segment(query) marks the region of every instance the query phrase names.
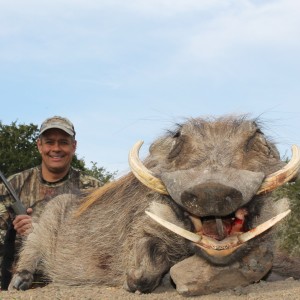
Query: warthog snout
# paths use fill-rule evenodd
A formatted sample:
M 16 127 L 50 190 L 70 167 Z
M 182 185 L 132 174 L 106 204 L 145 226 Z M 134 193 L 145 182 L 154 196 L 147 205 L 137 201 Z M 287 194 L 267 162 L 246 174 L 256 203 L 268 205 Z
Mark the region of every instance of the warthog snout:
M 229 214 L 233 212 L 242 204 L 243 200 L 242 193 L 234 188 L 218 183 L 203 183 L 192 187 L 182 193 L 181 198 L 182 204 L 190 211 L 200 216 L 224 216 Z

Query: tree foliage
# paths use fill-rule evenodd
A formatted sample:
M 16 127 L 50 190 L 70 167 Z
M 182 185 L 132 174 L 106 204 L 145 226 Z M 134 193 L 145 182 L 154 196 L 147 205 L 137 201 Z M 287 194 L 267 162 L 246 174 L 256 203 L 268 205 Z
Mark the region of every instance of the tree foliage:
M 107 172 L 105 168 L 101 167 L 98 167 L 96 162 L 91 161 L 92 165 L 93 166 L 89 169 L 86 168 L 85 172 L 87 173 L 87 174 L 99 179 L 100 181 L 105 183 L 111 180 L 115 176 L 117 172 L 112 172 L 114 173 Z
M 36 145 L 36 141 L 39 135 L 38 125 L 30 123 L 29 125 L 23 124 L 17 124 L 17 121 L 13 122 L 9 125 L 5 125 L 0 120 L 0 170 L 6 177 L 37 165 L 41 164 L 41 157 Z M 93 162 L 91 168 L 87 167 L 84 159 L 79 159 L 75 153 L 72 164 L 75 168 L 79 169 L 83 172 L 96 178 L 105 183 L 114 178 L 116 172 L 112 173 L 108 172 L 105 168 L 97 166 L 97 163 Z
M 16 122 L 12 122 L 11 125 L 5 125 L 0 122 L 0 169 L 5 176 L 7 177 L 13 174 L 34 166 L 41 163 L 41 157 L 36 146 L 36 140 L 38 136 L 38 126 L 33 124 L 26 125 L 22 124 L 18 126 Z

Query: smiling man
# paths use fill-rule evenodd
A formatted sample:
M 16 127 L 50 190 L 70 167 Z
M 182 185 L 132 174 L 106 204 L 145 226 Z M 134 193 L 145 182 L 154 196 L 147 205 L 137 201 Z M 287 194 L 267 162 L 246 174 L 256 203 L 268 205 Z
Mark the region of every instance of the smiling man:
M 71 162 L 73 157 L 75 153 L 77 143 L 75 139 L 75 132 L 73 124 L 65 118 L 58 117 L 54 117 L 46 120 L 42 125 L 40 131 L 40 136 L 37 142 L 38 149 L 42 157 L 42 176 L 44 180 L 51 182 L 55 182 L 63 178 L 68 174 Z
M 93 177 L 84 174 L 71 166 L 72 159 L 75 153 L 77 142 L 75 138 L 76 133 L 73 124 L 66 118 L 55 116 L 44 121 L 41 126 L 38 140 L 37 141 L 37 146 L 42 158 L 41 165 L 32 168 L 11 176 L 8 180 L 27 209 L 27 215 L 19 215 L 15 217 L 6 236 L 6 244 L 16 232 L 19 236 L 27 236 L 31 231 L 32 225 L 32 217 L 37 218 L 39 217 L 47 203 L 56 196 L 62 194 L 79 194 L 91 188 L 101 187 L 102 183 Z M 9 208 L 12 200 L 9 195 L 4 186 L 0 184 L 0 197 L 2 197 L 2 203 Z M 2 288 L 6 289 L 7 282 L 3 283 L 3 278 L 7 278 L 3 273 L 7 272 L 10 267 L 6 267 L 5 258 L 2 267 Z M 10 221 L 7 213 L 1 218 L 7 220 L 3 224 Z M 10 257 L 12 255 L 5 250 L 4 251 Z M 0 242 L 0 257 L 1 253 L 1 242 Z

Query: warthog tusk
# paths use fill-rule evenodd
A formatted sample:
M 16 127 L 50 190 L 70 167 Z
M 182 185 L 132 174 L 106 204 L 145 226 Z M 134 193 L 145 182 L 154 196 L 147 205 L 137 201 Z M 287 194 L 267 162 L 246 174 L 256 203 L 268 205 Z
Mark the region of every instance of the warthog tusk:
M 283 212 L 263 223 L 245 233 L 230 236 L 220 241 L 218 241 L 204 235 L 199 235 L 186 230 L 155 215 L 149 211 L 145 211 L 147 215 L 164 227 L 177 234 L 193 242 L 209 254 L 215 256 L 226 256 L 232 253 L 243 244 L 253 238 L 264 232 L 273 226 L 289 214 L 292 210 L 288 210 Z
M 145 185 L 151 189 L 156 191 L 162 194 L 169 194 L 165 187 L 165 186 L 162 181 L 153 175 L 152 172 L 145 167 L 139 158 L 139 151 L 143 143 L 143 141 L 138 141 L 133 147 L 130 152 L 129 155 L 129 164 L 132 171 L 136 178 Z
M 300 150 L 299 146 L 293 145 L 292 148 L 292 157 L 288 164 L 278 171 L 266 177 L 259 190 L 257 194 L 265 193 L 269 192 L 273 190 L 294 178 L 297 174 L 299 170 L 300 166 Z
M 200 235 L 193 233 L 178 226 L 163 219 L 148 211 L 145 211 L 147 215 L 160 224 L 164 227 L 177 234 L 195 243 L 199 243 L 200 242 L 202 237 Z
M 188 214 L 188 216 L 192 222 L 194 226 L 195 230 L 195 232 L 199 232 L 201 231 L 203 227 L 202 222 L 199 217 L 194 216 L 190 214 Z
M 266 177 L 257 193 L 260 194 L 269 192 L 273 190 L 294 178 L 297 174 L 300 168 L 300 150 L 299 146 L 293 145 L 292 148 L 292 157 L 288 164 L 281 169 L 276 172 L 271 174 Z M 162 194 L 169 194 L 163 182 L 159 178 L 155 177 L 151 171 L 145 167 L 139 158 L 139 151 L 144 141 L 138 141 L 133 147 L 130 151 L 129 156 L 129 163 L 131 170 L 137 179 L 145 185 L 151 189 L 156 191 Z
M 255 228 L 239 235 L 238 234 L 238 239 L 239 239 L 241 243 L 247 242 L 249 240 L 255 237 L 272 227 L 281 220 L 288 215 L 291 211 L 290 209 L 286 211 L 281 213 L 265 222 L 259 225 Z

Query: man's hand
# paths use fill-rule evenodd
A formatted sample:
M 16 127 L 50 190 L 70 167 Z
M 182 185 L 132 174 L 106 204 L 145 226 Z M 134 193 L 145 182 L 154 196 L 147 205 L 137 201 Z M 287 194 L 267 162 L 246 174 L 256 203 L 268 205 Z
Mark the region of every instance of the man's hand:
M 18 234 L 25 236 L 29 234 L 32 230 L 33 226 L 32 225 L 32 217 L 29 215 L 32 213 L 32 209 L 28 207 L 27 212 L 28 215 L 17 215 L 14 220 L 13 223 L 14 228 Z

